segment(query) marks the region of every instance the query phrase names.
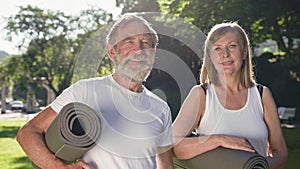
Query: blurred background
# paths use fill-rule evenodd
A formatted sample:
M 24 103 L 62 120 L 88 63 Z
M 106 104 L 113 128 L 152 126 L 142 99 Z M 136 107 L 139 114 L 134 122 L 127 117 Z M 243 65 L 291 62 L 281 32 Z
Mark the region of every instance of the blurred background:
M 172 34 L 160 34 L 160 40 L 158 48 L 173 54 L 168 57 L 178 57 L 190 68 L 190 72 L 194 75 L 195 82 L 185 82 L 191 84 L 181 92 L 180 87 L 177 80 L 168 72 L 154 69 L 145 85 L 151 89 L 163 94 L 163 98 L 169 103 L 174 119 L 188 90 L 194 83 L 198 83 L 199 70 L 202 62 L 201 58 L 204 38 L 200 39 L 189 30 L 199 29 L 204 36 L 213 25 L 225 21 L 236 21 L 245 28 L 250 38 L 257 82 L 267 86 L 271 89 L 278 107 L 295 107 L 298 111 L 300 107 L 300 22 L 299 18 L 300 14 L 299 2 L 295 0 L 258 0 L 254 2 L 250 0 L 157 0 L 115 0 L 103 1 L 99 0 L 81 1 L 51 1 L 51 3 L 42 0 L 36 1 L 20 1 L 14 0 L 1 5 L 1 22 L 0 73 L 1 95 L 1 112 L 5 113 L 7 109 L 11 109 L 11 102 L 17 100 L 23 103 L 23 110 L 29 113 L 37 111 L 47 105 L 67 87 L 79 79 L 87 77 L 83 75 L 75 79 L 74 74 L 75 64 L 88 39 L 98 30 L 110 24 L 123 13 L 130 12 L 148 12 L 166 14 L 163 19 L 146 18 L 158 29 L 165 26 Z M 92 76 L 102 76 L 112 72 L 112 64 L 106 55 L 104 49 L 100 49 L 101 62 L 97 70 Z M 179 17 L 185 25 L 176 25 Z M 193 47 L 184 40 L 188 38 Z M 183 70 L 182 76 L 187 70 Z
M 157 62 L 145 85 L 155 93 L 167 101 L 172 111 L 173 119 L 175 119 L 181 105 L 188 92 L 192 86 L 199 83 L 199 72 L 202 62 L 204 37 L 213 25 L 226 21 L 237 21 L 246 31 L 250 39 L 254 64 L 255 76 L 258 83 L 268 86 L 272 92 L 280 113 L 288 109 L 291 115 L 279 114 L 290 153 L 286 169 L 293 169 L 299 167 L 300 142 L 299 127 L 300 93 L 300 0 L 157 0 L 53 0 L 49 1 L 41 0 L 7 0 L 1 2 L 0 11 L 0 85 L 1 93 L 0 138 L 0 164 L 6 168 L 30 168 L 30 162 L 17 144 L 14 139 L 19 128 L 28 118 L 23 121 L 5 121 L 1 119 L 5 115 L 19 114 L 23 115 L 36 114 L 55 99 L 63 90 L 79 79 L 110 74 L 113 66 L 105 52 L 105 38 L 110 25 L 122 14 L 128 12 L 138 12 L 153 24 L 154 29 L 158 30 L 159 40 Z

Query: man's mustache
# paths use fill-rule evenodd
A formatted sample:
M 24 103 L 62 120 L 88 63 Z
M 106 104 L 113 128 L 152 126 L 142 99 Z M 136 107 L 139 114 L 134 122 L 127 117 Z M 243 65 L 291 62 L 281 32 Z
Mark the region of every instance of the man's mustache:
M 140 53 L 142 54 L 135 54 L 129 55 L 125 58 L 124 59 L 122 62 L 126 64 L 127 62 L 131 61 L 135 61 L 150 64 L 148 65 L 152 64 L 152 60 L 154 57 L 153 55 L 149 56 L 145 55 L 147 54 Z

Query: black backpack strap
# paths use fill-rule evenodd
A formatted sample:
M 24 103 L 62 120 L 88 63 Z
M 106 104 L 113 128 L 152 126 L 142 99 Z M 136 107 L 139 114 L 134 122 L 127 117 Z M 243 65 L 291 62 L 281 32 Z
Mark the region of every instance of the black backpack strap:
M 257 84 L 257 88 L 259 92 L 261 98 L 262 98 L 263 90 L 263 85 L 259 84 Z
M 259 84 L 257 84 L 257 88 L 259 92 L 261 98 L 262 98 L 263 90 L 263 85 Z M 200 86 L 203 90 L 206 95 L 207 85 L 207 84 L 200 84 Z
M 200 86 L 203 90 L 206 96 L 207 84 L 200 84 Z

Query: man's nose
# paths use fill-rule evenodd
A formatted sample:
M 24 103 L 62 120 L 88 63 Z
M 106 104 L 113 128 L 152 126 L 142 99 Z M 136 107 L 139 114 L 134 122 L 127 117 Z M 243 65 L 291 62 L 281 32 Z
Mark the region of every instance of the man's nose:
M 142 52 L 145 48 L 143 45 L 142 41 L 138 41 L 135 45 L 135 50 L 134 48 L 135 52 L 136 53 L 138 54 L 142 53 Z

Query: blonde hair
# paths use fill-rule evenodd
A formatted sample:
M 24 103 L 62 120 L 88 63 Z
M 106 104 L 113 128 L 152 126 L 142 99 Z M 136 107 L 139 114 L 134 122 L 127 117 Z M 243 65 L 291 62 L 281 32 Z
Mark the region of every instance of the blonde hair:
M 250 45 L 248 37 L 245 31 L 238 23 L 234 22 L 225 22 L 227 23 L 223 23 L 215 25 L 210 31 L 205 42 L 204 51 L 204 58 L 201 70 L 200 77 L 200 83 L 204 84 L 208 84 L 212 83 L 218 85 L 220 82 L 217 71 L 214 66 L 211 60 L 210 56 L 210 52 L 213 44 L 218 40 L 225 34 L 228 32 L 232 32 L 236 34 L 238 36 L 239 42 L 238 40 L 239 45 L 243 48 L 247 48 L 247 53 L 240 71 L 238 77 L 239 75 L 240 82 L 242 86 L 247 87 L 252 87 L 255 83 L 253 70 L 252 69 L 253 65 L 252 64 L 252 60 L 250 50 Z

